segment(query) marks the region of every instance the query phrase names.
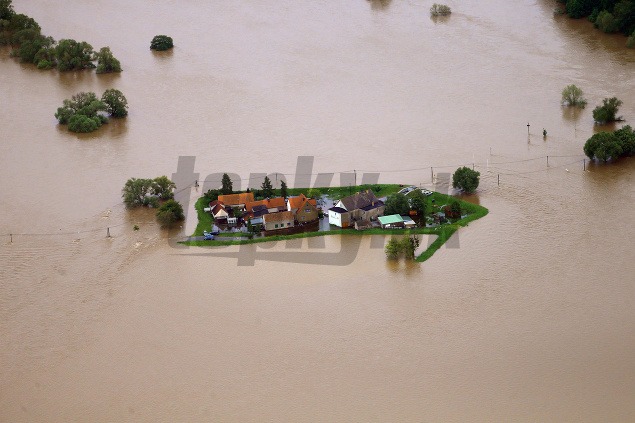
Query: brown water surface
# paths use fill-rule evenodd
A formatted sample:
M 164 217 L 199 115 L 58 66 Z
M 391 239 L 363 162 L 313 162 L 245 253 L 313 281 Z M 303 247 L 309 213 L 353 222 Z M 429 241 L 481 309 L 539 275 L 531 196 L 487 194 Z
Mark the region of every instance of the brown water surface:
M 601 35 L 589 23 L 551 14 L 556 2 L 449 2 L 454 12 L 449 18 L 430 20 L 427 3 L 418 1 L 147 2 L 15 0 L 15 9 L 33 16 L 52 37 L 87 40 L 96 48 L 109 45 L 125 70 L 119 75 L 39 71 L 0 52 L 0 236 L 0 422 L 66 421 L 635 421 L 635 225 L 635 160 L 622 160 L 612 165 L 582 164 L 582 144 L 594 132 L 591 111 L 604 97 L 619 96 L 627 123 L 635 118 L 635 51 L 623 48 L 625 37 Z M 127 178 L 172 175 L 180 155 L 194 155 L 201 180 L 214 172 L 232 172 L 244 177 L 243 188 L 251 172 L 293 173 L 297 156 L 315 156 L 314 172 L 380 172 L 380 182 L 415 183 L 433 189 L 430 166 L 439 181 L 460 164 L 474 164 L 483 176 L 478 194 L 468 199 L 488 207 L 491 214 L 463 229 L 424 265 L 386 262 L 380 237 L 350 237 L 217 249 L 177 249 L 170 246 L 197 223 L 190 213 L 182 233 L 169 234 L 155 226 L 152 211 L 126 211 L 120 203 L 120 190 Z M 53 114 L 62 101 L 80 90 L 101 92 L 112 87 L 122 90 L 130 102 L 130 116 L 81 137 L 57 126 Z M 561 88 L 572 82 L 584 89 L 590 106 L 577 112 L 559 106 Z M 167 54 L 149 51 L 150 38 L 163 33 L 174 37 L 176 48 Z

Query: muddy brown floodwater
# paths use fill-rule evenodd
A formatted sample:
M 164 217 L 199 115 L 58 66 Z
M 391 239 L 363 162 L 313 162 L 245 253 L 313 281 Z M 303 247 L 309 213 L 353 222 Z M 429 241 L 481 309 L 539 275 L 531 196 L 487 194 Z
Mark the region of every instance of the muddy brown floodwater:
M 119 75 L 39 71 L 0 52 L 0 422 L 219 421 L 404 421 L 635 422 L 635 160 L 628 158 L 610 166 L 582 164 L 582 145 L 595 129 L 590 111 L 605 97 L 616 96 L 625 101 L 621 111 L 629 124 L 635 120 L 635 51 L 624 49 L 624 36 L 604 36 L 587 22 L 552 15 L 555 1 L 449 2 L 454 12 L 449 18 L 430 20 L 427 1 L 302 1 L 70 1 L 14 0 L 15 9 L 34 17 L 47 35 L 88 41 L 96 48 L 109 45 L 125 70 Z M 314 172 L 380 172 L 380 182 L 406 182 L 433 188 L 430 167 L 440 180 L 460 164 L 474 164 L 483 176 L 478 193 L 470 198 L 489 208 L 491 214 L 465 228 L 423 265 L 386 262 L 382 249 L 384 238 L 329 237 L 316 244 L 304 242 L 211 250 L 173 248 L 174 241 L 196 224 L 190 212 L 183 232 L 168 234 L 156 227 L 151 211 L 126 211 L 120 203 L 120 190 L 127 178 L 171 175 L 184 155 L 194 156 L 201 179 L 214 172 L 234 172 L 246 181 L 251 172 L 293 173 L 297 156 L 315 156 Z M 102 92 L 110 86 L 122 90 L 131 104 L 129 118 L 106 125 L 95 134 L 79 136 L 57 127 L 53 114 L 62 101 L 80 90 Z M 572 82 L 584 89 L 591 107 L 576 113 L 560 108 L 560 90 Z M 155 34 L 172 35 L 177 46 L 169 53 L 152 53 L 147 47 Z M 194 200 L 202 188 L 185 191 Z

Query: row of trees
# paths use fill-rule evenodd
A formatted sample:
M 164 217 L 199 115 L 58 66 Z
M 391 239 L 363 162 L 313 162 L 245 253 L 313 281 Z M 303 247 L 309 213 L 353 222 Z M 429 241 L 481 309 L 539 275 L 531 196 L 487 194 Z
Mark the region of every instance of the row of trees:
M 103 124 L 108 122 L 108 119 L 104 113 L 116 118 L 121 118 L 127 116 L 128 112 L 128 107 L 126 99 L 122 92 L 116 89 L 108 89 L 103 94 L 100 100 L 94 92 L 81 92 L 64 101 L 62 106 L 57 109 L 55 116 L 58 120 L 60 124 L 67 125 L 70 131 L 84 133 L 93 131 L 99 128 Z
M 617 115 L 619 108 L 623 102 L 615 97 L 603 99 L 602 105 L 598 105 L 593 111 L 593 117 L 595 122 L 602 124 L 622 120 L 622 117 Z M 562 104 L 566 106 L 570 106 L 582 108 L 586 106 L 587 102 L 581 89 L 575 85 L 572 84 L 565 87 L 562 92 Z
M 177 222 L 184 219 L 184 213 L 181 204 L 173 199 L 174 195 L 175 183 L 165 176 L 161 176 L 153 179 L 131 178 L 127 181 L 122 190 L 122 195 L 123 201 L 127 208 L 146 207 L 157 208 L 156 216 L 159 223 L 163 226 L 170 226 Z
M 613 132 L 601 132 L 595 134 L 587 140 L 584 146 L 584 152 L 591 160 L 596 159 L 606 162 L 610 159 L 616 160 L 620 157 L 631 156 L 635 156 L 635 132 L 631 127 L 627 125 Z
M 101 48 L 98 52 L 94 51 L 92 46 L 86 42 L 69 39 L 63 39 L 57 42 L 51 37 L 42 34 L 40 25 L 32 18 L 24 14 L 15 13 L 11 0 L 0 0 L 0 45 L 7 44 L 12 47 L 12 55 L 19 58 L 23 62 L 35 64 L 39 69 L 49 69 L 56 67 L 62 71 L 96 68 L 97 73 L 121 72 L 121 66 L 108 47 Z
M 635 0 L 559 0 L 566 5 L 565 10 L 568 15 L 573 18 L 578 18 L 587 17 L 593 23 L 595 27 L 606 33 L 622 32 L 629 37 L 627 41 L 627 46 L 632 48 L 635 47 Z
M 234 193 L 233 188 L 233 182 L 227 173 L 224 173 L 221 180 L 221 189 L 216 189 L 208 190 L 205 195 L 211 202 L 217 199 L 218 195 L 226 195 Z M 254 197 L 271 198 L 276 196 L 276 192 L 269 177 L 265 176 L 263 183 L 261 185 L 260 190 L 254 191 Z M 285 181 L 281 179 L 280 185 L 279 196 L 286 198 L 288 195 L 288 188 Z M 247 192 L 249 192 L 248 188 Z

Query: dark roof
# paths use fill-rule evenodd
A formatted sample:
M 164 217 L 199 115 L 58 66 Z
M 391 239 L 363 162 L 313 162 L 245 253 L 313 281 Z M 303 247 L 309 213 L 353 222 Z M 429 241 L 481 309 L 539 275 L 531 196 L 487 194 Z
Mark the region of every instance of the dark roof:
M 259 205 L 252 208 L 252 214 L 255 216 L 253 217 L 258 217 L 269 213 L 267 206 L 263 204 L 264 205 Z
M 370 189 L 347 197 L 345 197 L 340 200 L 348 211 L 352 211 L 358 209 L 362 209 L 365 207 L 371 206 L 379 201 L 379 200 Z
M 341 214 L 343 213 L 347 213 L 347 210 L 339 207 L 333 207 L 329 209 L 329 211 L 333 211 Z
M 366 206 L 361 208 L 363 211 L 367 211 L 384 206 L 384 204 L 381 200 L 377 200 L 373 205 L 372 203 Z

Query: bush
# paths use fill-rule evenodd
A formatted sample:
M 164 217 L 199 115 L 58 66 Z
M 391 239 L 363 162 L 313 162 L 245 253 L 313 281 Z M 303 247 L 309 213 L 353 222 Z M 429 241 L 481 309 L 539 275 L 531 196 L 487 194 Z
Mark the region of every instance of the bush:
M 122 189 L 122 196 L 124 204 L 129 208 L 144 206 L 157 208 L 159 205 L 159 199 L 164 200 L 168 200 L 174 197 L 173 191 L 177 185 L 165 176 L 161 176 L 154 179 L 130 178 L 126 183 Z
M 595 134 L 587 140 L 584 146 L 584 152 L 591 160 L 596 159 L 606 162 L 610 159 L 614 160 L 624 156 L 630 156 L 635 155 L 635 131 L 627 125 L 622 128 L 613 132 L 602 132 Z
M 59 41 L 54 50 L 56 59 L 58 64 L 59 71 L 78 70 L 96 67 L 93 63 L 94 54 L 92 46 L 85 42 L 80 42 L 70 39 L 64 39 Z
M 629 48 L 635 48 L 635 31 L 633 31 L 633 32 L 627 39 L 626 46 Z
M 86 133 L 91 132 L 99 128 L 102 124 L 102 120 L 97 116 L 91 117 L 81 114 L 75 114 L 70 117 L 68 123 L 68 129 L 72 132 L 82 133 Z
M 430 12 L 432 16 L 445 16 L 451 14 L 451 9 L 450 7 L 446 5 L 438 4 L 434 3 L 430 9 Z
M 572 84 L 565 87 L 562 92 L 562 104 L 569 106 L 574 106 L 582 108 L 586 106 L 587 102 L 583 96 L 583 92 L 580 88 L 573 84 Z
M 388 196 L 385 205 L 385 210 L 384 214 L 387 215 L 397 214 L 402 215 L 408 215 L 410 209 L 410 205 L 407 198 L 404 194 L 399 193 L 395 193 Z
M 601 160 L 605 162 L 610 159 L 616 159 L 620 157 L 623 151 L 618 138 L 614 133 L 606 132 L 595 133 L 591 138 L 589 138 L 586 142 L 583 149 L 585 154 L 592 160 L 595 159 Z
M 622 117 L 615 117 L 622 103 L 623 102 L 615 97 L 611 98 L 604 98 L 602 106 L 597 106 L 593 111 L 593 117 L 595 122 L 600 123 L 604 123 L 622 120 Z
M 109 47 L 102 47 L 99 52 L 95 53 L 95 59 L 97 60 L 97 64 L 96 73 L 105 73 L 120 72 L 122 71 L 121 66 L 119 60 L 115 58 L 111 51 Z
M 479 183 L 480 172 L 471 169 L 467 167 L 462 167 L 457 169 L 453 175 L 453 183 L 452 181 L 453 188 L 459 189 L 467 193 L 471 193 L 475 191 L 478 187 Z
M 172 199 L 170 199 L 160 206 L 156 214 L 157 219 L 162 226 L 170 226 L 179 221 L 184 219 L 183 209 L 180 203 Z
M 606 10 L 602 10 L 598 15 L 594 23 L 599 29 L 606 33 L 612 33 L 618 31 L 619 27 L 619 24 L 611 13 Z
M 392 260 L 398 259 L 402 255 L 407 259 L 413 260 L 415 257 L 415 252 L 420 244 L 420 239 L 416 236 L 408 236 L 399 240 L 395 238 L 391 238 L 386 245 L 385 252 L 388 258 Z
M 124 117 L 128 115 L 128 110 L 127 100 L 121 91 L 114 89 L 108 89 L 102 94 L 101 100 L 106 106 L 106 111 L 112 116 L 118 118 Z
M 164 35 L 158 35 L 153 38 L 151 42 L 150 49 L 161 51 L 168 50 L 174 46 L 172 38 L 168 36 Z

